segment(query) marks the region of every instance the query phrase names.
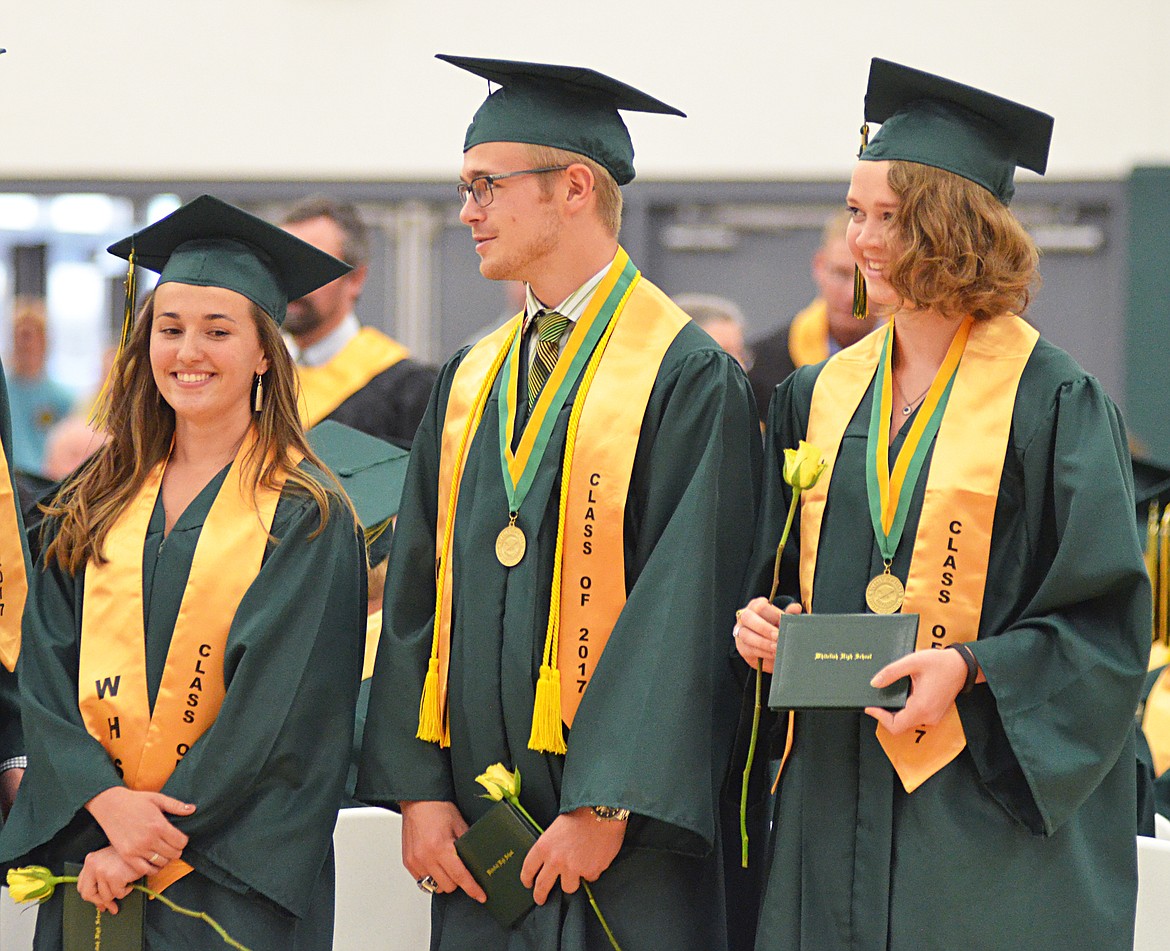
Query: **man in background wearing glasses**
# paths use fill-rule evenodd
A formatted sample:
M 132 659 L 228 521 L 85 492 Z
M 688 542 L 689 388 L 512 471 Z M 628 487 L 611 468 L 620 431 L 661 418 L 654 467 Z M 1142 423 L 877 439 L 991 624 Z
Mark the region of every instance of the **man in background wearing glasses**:
M 737 708 L 725 631 L 730 630 L 754 520 L 761 445 L 752 401 L 740 367 L 639 272 L 618 243 L 623 185 L 633 178 L 633 149 L 619 110 L 682 114 L 619 81 L 579 68 L 442 56 L 499 86 L 481 106 L 467 132 L 458 198 L 486 278 L 526 282 L 525 312 L 445 365 L 415 441 L 390 563 L 383 633 L 374 676 L 358 797 L 403 811 L 403 863 L 423 889 L 435 894 L 432 949 L 529 948 L 598 951 L 612 947 L 580 886 L 587 882 L 622 948 L 726 949 L 717 806 Z M 479 904 L 485 895 L 455 851 L 454 840 L 489 809 L 474 778 L 498 761 L 524 777 L 520 800 L 545 831 L 523 861 L 521 878 L 538 905 L 507 929 Z

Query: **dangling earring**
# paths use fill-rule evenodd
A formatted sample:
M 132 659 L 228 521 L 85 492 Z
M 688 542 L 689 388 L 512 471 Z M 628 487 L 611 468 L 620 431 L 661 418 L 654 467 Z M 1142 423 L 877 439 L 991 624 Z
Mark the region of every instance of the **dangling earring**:
M 263 408 L 263 378 L 261 374 L 256 374 L 254 405 L 254 411 L 259 414 Z

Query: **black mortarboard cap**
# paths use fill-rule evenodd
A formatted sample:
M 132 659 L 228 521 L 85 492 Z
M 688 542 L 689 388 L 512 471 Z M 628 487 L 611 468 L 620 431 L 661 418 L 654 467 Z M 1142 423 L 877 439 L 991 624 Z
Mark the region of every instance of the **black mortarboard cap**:
M 204 194 L 169 215 L 108 247 L 109 252 L 128 261 L 133 250 L 135 264 L 160 273 L 159 284 L 169 282 L 226 288 L 241 294 L 261 307 L 278 325 L 284 322 L 288 301 L 297 299 L 351 271 L 350 266 L 276 226 L 215 197 Z
M 308 440 L 314 451 L 336 476 L 350 498 L 365 532 L 370 564 L 377 565 L 389 555 L 392 536 L 391 519 L 398 513 L 410 452 L 333 420 L 324 420 L 307 432 Z
M 465 136 L 464 151 L 484 142 L 517 142 L 563 149 L 590 157 L 608 171 L 620 186 L 634 179 L 632 140 L 618 110 L 666 114 L 685 117 L 685 113 L 626 84 L 588 68 L 560 65 L 478 58 L 439 54 L 437 58 L 484 78 L 500 87 L 490 94 L 474 116 Z
M 1037 110 L 966 85 L 879 58 L 872 59 L 865 102 L 865 121 L 883 124 L 860 157 L 870 161 L 903 160 L 938 167 L 982 185 L 1007 205 L 1014 194 L 1014 170 L 1018 166 L 1043 174 L 1046 168 L 1054 118 Z

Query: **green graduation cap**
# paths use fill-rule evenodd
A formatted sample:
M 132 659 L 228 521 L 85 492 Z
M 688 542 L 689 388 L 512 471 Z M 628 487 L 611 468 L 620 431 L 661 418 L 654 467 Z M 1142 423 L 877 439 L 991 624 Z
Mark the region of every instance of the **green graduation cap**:
M 1144 525 L 1150 503 L 1159 506 L 1159 510 L 1170 505 L 1170 468 L 1152 460 L 1133 457 L 1132 462 L 1133 474 L 1139 524 Z
M 484 78 L 501 87 L 491 92 L 474 116 L 465 136 L 464 151 L 484 142 L 516 142 L 560 148 L 590 157 L 608 171 L 620 186 L 634 179 L 632 140 L 618 110 L 666 114 L 685 117 L 685 113 L 619 81 L 588 68 L 438 54 L 437 58 Z
M 969 86 L 879 58 L 872 59 L 865 102 L 865 121 L 883 124 L 860 156 L 865 161 L 903 160 L 938 167 L 984 186 L 1006 205 L 1014 195 L 1014 170 L 1018 166 L 1043 174 L 1046 168 L 1054 120 L 1050 115 Z
M 376 565 L 389 556 L 392 535 L 391 520 L 398 512 L 410 453 L 382 440 L 332 420 L 324 420 L 307 432 L 308 440 L 314 451 L 336 476 L 352 501 L 364 530 L 371 565 Z
M 297 299 L 351 271 L 350 266 L 276 226 L 212 196 L 205 194 L 107 249 L 110 253 L 161 274 L 158 284 L 170 282 L 226 288 L 241 294 L 262 308 L 278 325 L 284 322 L 288 301 Z

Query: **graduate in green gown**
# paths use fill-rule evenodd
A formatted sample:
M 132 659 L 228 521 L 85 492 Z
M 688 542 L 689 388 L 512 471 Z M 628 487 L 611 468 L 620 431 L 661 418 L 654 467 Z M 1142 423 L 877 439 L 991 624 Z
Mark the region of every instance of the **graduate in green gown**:
M 527 282 L 526 313 L 444 366 L 413 445 L 386 586 L 383 628 L 371 691 L 357 798 L 402 810 L 405 869 L 434 897 L 432 949 L 473 948 L 597 951 L 611 947 L 579 884 L 586 880 L 623 950 L 721 951 L 726 945 L 718 836 L 718 792 L 734 728 L 732 667 L 721 628 L 731 617 L 748 555 L 737 540 L 752 532 L 760 446 L 750 392 L 741 368 L 642 276 L 617 244 L 621 185 L 633 178 L 632 147 L 617 109 L 674 110 L 592 70 L 452 58 L 504 87 L 487 98 L 467 134 L 460 196 L 485 277 Z M 453 840 L 489 808 L 474 778 L 497 761 L 522 773 L 524 806 L 546 830 L 524 862 L 522 878 L 539 903 L 509 931 L 479 903 L 482 892 L 454 851 Z M 614 609 L 609 624 L 577 624 L 570 618 L 604 600 Z M 544 441 L 516 485 L 511 478 L 535 433 Z M 460 472 L 453 532 L 444 532 L 453 469 Z M 624 479 L 610 480 L 610 451 L 629 463 Z M 549 646 L 550 608 L 561 618 L 559 648 Z M 472 402 L 482 410 L 472 435 L 461 439 Z M 599 553 L 604 560 L 581 574 L 572 566 Z M 543 330 L 559 313 L 568 319 L 553 331 Z
M 252 951 L 331 948 L 333 893 L 332 832 L 347 766 L 364 631 L 365 559 L 352 510 L 336 482 L 323 472 L 304 437 L 296 410 L 294 369 L 277 330 L 288 299 L 340 275 L 347 267 L 284 232 L 206 195 L 110 249 L 162 273 L 116 361 L 105 401 L 111 440 L 67 482 L 52 505 L 32 591 L 22 667 L 24 720 L 30 763 L 23 793 L 0 836 L 0 862 L 44 864 L 60 875 L 64 862 L 84 863 L 77 892 L 111 914 L 138 878 L 183 905 L 207 912 Z M 210 947 L 219 941 L 206 924 L 147 903 L 144 947 L 169 951 Z M 38 915 L 37 949 L 61 947 L 61 887 Z
M 1043 172 L 1052 120 L 1042 114 L 926 73 L 874 60 L 865 119 L 884 123 L 854 171 L 847 201 L 853 216 L 848 239 L 873 305 L 893 310 L 893 324 L 824 363 L 801 369 L 780 386 L 769 409 L 764 500 L 753 565 L 754 593 L 766 592 L 790 494 L 781 477 L 782 451 L 804 438 L 824 452 L 832 467 L 801 501 L 800 522 L 784 555 L 779 591 L 799 600 L 784 610 L 825 614 L 897 609 L 872 595 L 879 586 L 920 617 L 918 650 L 885 668 L 875 686 L 909 675 L 911 696 L 904 711 L 796 711 L 779 786 L 756 944 L 758 951 L 1132 948 L 1136 886 L 1133 716 L 1149 652 L 1149 590 L 1134 525 L 1131 471 L 1121 417 L 1096 380 L 1009 312 L 1022 310 L 1037 261 L 1033 244 L 1006 209 L 1016 163 Z M 737 644 L 746 661 L 772 669 L 780 610 L 757 596 L 739 616 Z M 900 481 L 904 505 L 892 521 L 882 503 L 882 471 L 895 483 L 902 449 L 917 440 L 922 471 Z M 783 748 L 789 717 L 773 722 Z
M 0 811 L 5 817 L 11 807 L 22 778 L 26 759 L 21 727 L 19 691 L 15 669 L 20 647 L 21 619 L 26 594 L 29 559 L 14 467 L 12 463 L 12 429 L 10 408 L 3 367 L 0 366 L 0 492 L 0 563 L 7 572 L 8 598 L 0 597 L 4 607 L 0 620 Z

